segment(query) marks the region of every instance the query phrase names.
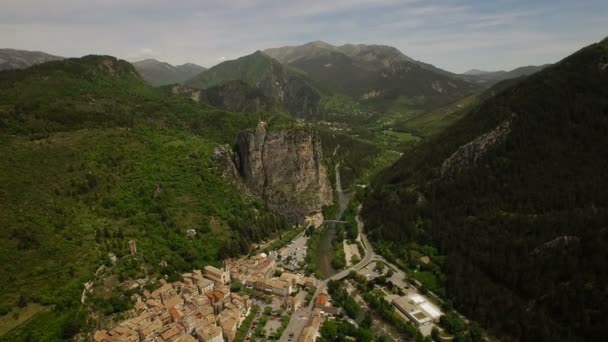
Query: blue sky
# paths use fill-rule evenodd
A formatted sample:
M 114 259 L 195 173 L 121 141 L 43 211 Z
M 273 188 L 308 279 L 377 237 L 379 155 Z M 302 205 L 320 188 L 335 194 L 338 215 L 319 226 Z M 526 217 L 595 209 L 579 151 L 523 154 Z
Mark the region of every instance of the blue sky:
M 232 59 L 264 48 L 300 44 L 315 40 L 322 40 L 332 44 L 356 43 L 393 45 L 411 57 L 454 72 L 463 72 L 472 68 L 490 70 L 511 69 L 519 66 L 555 62 L 582 47 L 608 36 L 608 1 L 602 0 L 330 0 L 98 0 L 2 0 L 0 16 L 0 47 L 39 50 L 63 56 L 80 56 L 92 53 L 112 55 L 130 60 L 153 58 L 175 64 L 193 62 L 208 67 L 226 59 Z

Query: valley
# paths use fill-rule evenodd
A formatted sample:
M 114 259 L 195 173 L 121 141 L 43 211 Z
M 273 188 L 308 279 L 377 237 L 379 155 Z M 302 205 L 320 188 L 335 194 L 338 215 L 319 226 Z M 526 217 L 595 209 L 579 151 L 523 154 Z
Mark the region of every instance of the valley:
M 340 223 L 332 222 L 328 224 L 320 238 L 316 251 L 317 264 L 319 268 L 320 275 L 324 278 L 328 278 L 338 272 L 332 267 L 332 262 L 334 254 L 334 248 L 333 243 L 336 233 L 336 225 Z M 335 190 L 337 197 L 338 208 L 332 220 L 335 221 L 341 221 L 344 213 L 350 201 L 351 194 L 346 194 L 342 188 L 339 169 L 340 165 L 338 162 L 335 167 Z
M 263 49 L 230 60 L 222 56 L 208 68 L 192 63 L 159 62 L 149 51 L 131 62 L 105 54 L 72 58 L 34 51 L 0 49 L 0 309 L 0 341 L 188 342 L 281 341 L 407 341 L 426 342 L 535 341 L 593 341 L 604 332 L 607 305 L 608 188 L 608 38 L 588 45 L 555 63 L 454 73 L 413 58 L 393 46 L 374 44 L 331 44 L 321 41 Z

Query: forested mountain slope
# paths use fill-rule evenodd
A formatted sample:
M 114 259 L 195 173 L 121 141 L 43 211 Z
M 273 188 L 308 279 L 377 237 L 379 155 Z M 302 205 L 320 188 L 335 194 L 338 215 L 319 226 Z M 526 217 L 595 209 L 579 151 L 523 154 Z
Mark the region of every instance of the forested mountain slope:
M 602 340 L 608 321 L 608 191 L 608 74 L 608 39 L 583 49 L 562 61 L 512 85 L 483 101 L 467 115 L 434 139 L 420 145 L 377 178 L 365 201 L 363 214 L 370 237 L 377 243 L 388 247 L 385 251 L 392 259 L 404 264 L 414 262 L 404 245 L 411 242 L 436 246 L 445 257 L 435 260 L 440 268 L 433 271 L 444 284 L 447 296 L 457 309 L 479 322 L 493 333 L 506 339 L 530 341 Z
M 282 217 L 271 212 L 259 200 L 244 193 L 221 177 L 225 166 L 214 158 L 214 150 L 219 144 L 234 143 L 240 131 L 256 125 L 258 117 L 223 112 L 147 85 L 129 63 L 107 56 L 88 56 L 83 58 L 47 63 L 22 70 L 0 72 L 0 247 L 0 308 L 4 311 L 34 303 L 41 304 L 45 309 L 25 326 L 3 337 L 7 341 L 32 340 L 39 341 L 69 338 L 87 323 L 83 317 L 91 307 L 80 307 L 80 297 L 84 282 L 90 280 L 98 266 L 108 263 L 108 252 L 118 255 L 117 273 L 123 279 L 157 272 L 171 277 L 178 273 L 248 251 L 251 243 L 288 227 Z M 93 297 L 86 305 L 102 305 L 106 314 L 124 310 L 129 298 L 113 297 L 97 301 Z M 127 241 L 136 240 L 139 257 L 124 264 L 123 256 L 128 253 Z M 189 228 L 196 231 L 195 237 L 187 237 Z
M 300 75 L 291 71 L 276 60 L 258 50 L 257 52 L 234 60 L 224 62 L 204 71 L 190 80 L 186 84 L 194 88 L 205 89 L 224 85 L 230 82 L 241 81 L 258 90 L 271 101 L 282 105 L 284 111 L 296 117 L 308 118 L 315 117 L 318 112 L 318 106 L 322 95 L 320 91 L 314 87 L 304 78 Z M 242 87 L 232 89 L 244 92 L 238 97 L 246 97 L 250 91 Z

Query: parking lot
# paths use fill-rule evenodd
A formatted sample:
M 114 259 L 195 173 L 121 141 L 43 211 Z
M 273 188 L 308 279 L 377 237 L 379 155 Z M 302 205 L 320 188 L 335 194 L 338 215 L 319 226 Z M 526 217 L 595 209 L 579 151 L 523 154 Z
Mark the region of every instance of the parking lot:
M 304 263 L 307 248 L 306 244 L 308 239 L 304 234 L 301 234 L 298 236 L 280 252 L 281 260 L 281 264 L 287 268 L 296 270 L 300 268 L 300 263 Z

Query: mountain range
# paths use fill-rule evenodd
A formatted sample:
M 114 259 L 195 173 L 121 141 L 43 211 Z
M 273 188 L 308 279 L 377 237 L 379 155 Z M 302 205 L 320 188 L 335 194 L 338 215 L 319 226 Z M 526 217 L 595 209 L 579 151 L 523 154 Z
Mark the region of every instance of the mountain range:
M 181 65 L 174 66 L 168 63 L 158 61 L 154 59 L 147 59 L 132 63 L 143 79 L 152 85 L 157 86 L 180 83 L 183 83 L 197 75 L 207 68 L 192 63 L 188 63 Z
M 334 46 L 324 42 L 317 41 L 299 46 L 291 46 L 264 50 L 265 53 L 312 79 L 318 87 L 336 94 L 346 95 L 370 105 L 377 110 L 387 110 L 399 100 L 404 99 L 417 102 L 423 108 L 435 108 L 480 90 L 477 85 L 452 76 L 447 72 L 430 65 L 412 59 L 393 47 L 380 45 L 352 45 Z
M 484 84 L 493 84 L 500 81 L 510 79 L 522 77 L 531 75 L 549 66 L 549 64 L 546 64 L 538 66 L 529 66 L 519 67 L 515 69 L 508 71 L 500 70 L 502 71 L 485 71 L 477 69 L 472 69 L 458 76 L 466 80 L 467 80 Z

